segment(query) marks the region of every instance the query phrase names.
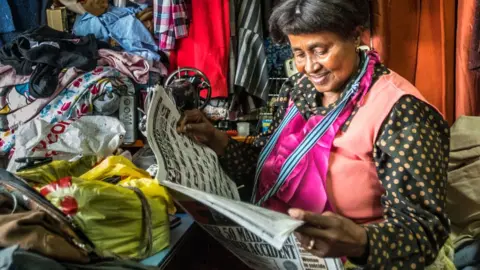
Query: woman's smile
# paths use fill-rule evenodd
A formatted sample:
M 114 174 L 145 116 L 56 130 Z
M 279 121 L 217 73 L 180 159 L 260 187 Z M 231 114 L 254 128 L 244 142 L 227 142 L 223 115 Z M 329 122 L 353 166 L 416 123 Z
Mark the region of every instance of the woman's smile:
M 314 74 L 307 74 L 307 76 L 312 83 L 317 86 L 320 86 L 328 84 L 330 72 L 322 72 L 324 73 Z

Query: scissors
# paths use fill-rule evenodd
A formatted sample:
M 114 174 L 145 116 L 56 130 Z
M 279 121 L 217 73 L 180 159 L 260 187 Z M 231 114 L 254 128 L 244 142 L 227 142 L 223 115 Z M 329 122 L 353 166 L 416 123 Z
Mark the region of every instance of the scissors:
M 26 164 L 22 166 L 16 171 L 20 171 L 37 167 L 43 165 L 47 164 L 53 161 L 54 160 L 50 157 L 22 157 L 24 158 L 19 158 L 15 159 L 15 162 L 20 163 L 24 163 Z

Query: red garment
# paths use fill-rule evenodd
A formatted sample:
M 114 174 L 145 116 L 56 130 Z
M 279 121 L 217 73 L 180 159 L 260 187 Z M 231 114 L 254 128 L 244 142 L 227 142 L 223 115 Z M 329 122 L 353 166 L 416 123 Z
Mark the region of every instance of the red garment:
M 228 86 L 227 82 L 230 40 L 229 0 L 195 0 L 191 2 L 192 8 L 192 12 L 190 28 L 188 37 L 178 40 L 178 47 L 176 51 L 172 51 L 170 58 L 172 71 L 180 67 L 194 67 L 204 72 L 210 81 L 212 88 L 212 98 L 228 96 Z

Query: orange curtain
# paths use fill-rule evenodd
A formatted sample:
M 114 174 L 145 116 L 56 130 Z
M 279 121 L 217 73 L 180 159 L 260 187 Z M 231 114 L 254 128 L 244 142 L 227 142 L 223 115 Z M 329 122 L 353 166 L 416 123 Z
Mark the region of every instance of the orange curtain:
M 455 0 L 372 0 L 372 34 L 364 36 L 364 41 L 378 51 L 384 64 L 407 79 L 415 85 L 430 103 L 439 109 L 451 124 L 455 117 L 455 103 L 454 99 L 455 89 L 454 79 L 455 71 L 455 5 Z
M 469 69 L 469 53 L 471 53 L 472 35 L 474 30 L 474 21 L 476 14 L 476 8 L 478 0 L 459 0 L 457 12 L 458 16 L 457 29 L 456 68 L 456 116 L 457 118 L 462 115 L 480 115 L 479 97 L 480 77 L 479 71 L 473 71 Z

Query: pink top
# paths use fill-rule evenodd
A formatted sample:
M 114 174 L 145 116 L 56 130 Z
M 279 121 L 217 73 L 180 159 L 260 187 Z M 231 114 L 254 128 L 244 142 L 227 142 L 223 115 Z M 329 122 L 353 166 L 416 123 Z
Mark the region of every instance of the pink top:
M 379 181 L 373 158 L 373 148 L 378 134 L 384 121 L 397 101 L 404 95 L 412 95 L 421 100 L 426 101 L 414 86 L 391 70 L 390 74 L 381 76 L 371 87 L 358 105 L 359 107 L 346 132 L 342 132 L 340 128 L 345 122 L 353 110 L 354 105 L 349 103 L 327 132 L 301 160 L 278 192 L 264 203 L 265 207 L 285 213 L 291 207 L 299 208 L 320 213 L 327 210 L 332 210 L 359 223 L 366 223 L 381 220 L 383 211 L 380 201 L 381 195 L 385 192 Z M 288 157 L 310 131 L 315 124 L 322 120 L 323 116 L 313 116 L 306 120 L 298 114 L 289 123 L 281 133 L 277 143 L 268 157 L 262 169 L 256 197 L 261 197 L 275 182 L 278 176 L 282 165 Z

